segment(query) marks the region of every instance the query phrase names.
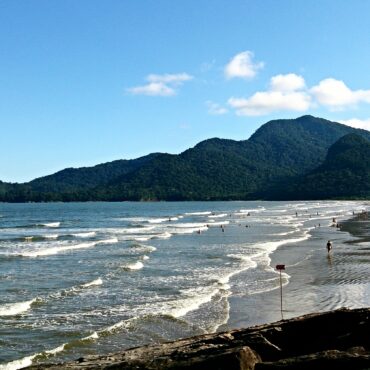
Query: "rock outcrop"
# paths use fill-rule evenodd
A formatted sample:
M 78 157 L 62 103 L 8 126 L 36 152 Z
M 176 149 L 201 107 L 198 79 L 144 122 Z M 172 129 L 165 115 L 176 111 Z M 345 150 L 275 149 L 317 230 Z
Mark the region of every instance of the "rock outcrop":
M 219 333 L 203 335 L 155 345 L 151 345 L 129 349 L 122 352 L 104 356 L 91 356 L 79 359 L 73 362 L 58 364 L 35 365 L 28 368 L 33 370 L 48 369 L 112 369 L 183 370 L 187 369 L 204 370 L 265 370 L 328 369 L 345 370 L 370 369 L 370 309 L 340 309 L 332 312 L 310 314 L 291 319 L 244 329 L 240 329 Z

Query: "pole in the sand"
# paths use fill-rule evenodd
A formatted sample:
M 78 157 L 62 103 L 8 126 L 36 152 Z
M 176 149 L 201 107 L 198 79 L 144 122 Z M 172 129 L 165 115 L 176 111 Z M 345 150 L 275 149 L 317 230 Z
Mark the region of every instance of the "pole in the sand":
M 282 290 L 282 271 L 285 270 L 285 265 L 281 264 L 277 265 L 276 266 L 276 270 L 278 270 L 280 274 L 280 290 L 281 312 L 282 320 L 283 318 L 283 307 Z

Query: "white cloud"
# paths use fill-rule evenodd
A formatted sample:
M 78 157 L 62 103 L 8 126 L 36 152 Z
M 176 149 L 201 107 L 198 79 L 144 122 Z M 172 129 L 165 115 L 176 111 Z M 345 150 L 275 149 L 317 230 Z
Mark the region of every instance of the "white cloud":
M 357 128 L 368 130 L 370 131 L 370 118 L 368 119 L 363 120 L 355 118 L 351 119 L 345 120 L 341 120 L 337 121 L 339 122 L 352 127 Z
M 271 90 L 276 91 L 287 92 L 299 90 L 305 88 L 305 81 L 303 77 L 292 73 L 284 75 L 280 74 L 275 76 L 271 78 L 270 85 Z
M 305 112 L 311 105 L 311 97 L 306 92 L 302 90 L 305 86 L 305 83 L 303 77 L 293 74 L 288 74 L 286 75 L 278 75 L 271 78 L 270 83 L 270 89 L 267 91 L 257 92 L 248 98 L 235 98 L 233 97 L 228 100 L 228 104 L 236 110 L 236 115 L 255 116 L 267 114 L 277 111 L 285 110 Z
M 218 104 L 211 101 L 206 101 L 206 104 L 208 108 L 208 113 L 212 115 L 222 115 L 227 113 L 229 111 L 226 108 Z
M 310 93 L 312 94 L 319 104 L 323 105 L 335 110 L 342 109 L 348 106 L 353 106 L 361 102 L 370 103 L 370 90 L 352 90 L 346 86 L 343 81 L 332 78 L 328 78 L 323 80 L 317 85 L 310 89 Z
M 224 70 L 225 76 L 230 79 L 231 78 L 240 78 L 249 79 L 254 77 L 259 69 L 263 68 L 264 64 L 263 62 L 254 63 L 252 60 L 254 55 L 251 51 L 244 51 L 234 56 L 226 66 Z
M 140 95 L 159 96 L 172 96 L 176 94 L 176 92 L 173 88 L 169 87 L 163 83 L 159 82 L 152 82 L 148 84 L 143 86 L 139 86 L 127 89 L 127 91 L 134 95 Z
M 165 75 L 150 74 L 146 79 L 150 82 L 155 82 L 167 84 L 172 84 L 177 85 L 181 84 L 186 81 L 190 80 L 194 78 L 186 73 L 181 73 L 179 74 L 163 74 Z
M 164 96 L 171 96 L 176 95 L 177 92 L 175 88 L 181 85 L 186 81 L 193 79 L 192 76 L 185 73 L 178 74 L 166 74 L 162 75 L 152 74 L 148 75 L 146 79 L 148 82 L 146 85 L 138 86 L 127 89 L 128 92 L 134 95 Z

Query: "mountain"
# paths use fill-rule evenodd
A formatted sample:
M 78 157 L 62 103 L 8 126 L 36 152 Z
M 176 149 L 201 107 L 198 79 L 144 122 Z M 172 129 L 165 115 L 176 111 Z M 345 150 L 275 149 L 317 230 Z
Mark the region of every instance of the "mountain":
M 343 136 L 353 133 L 370 140 L 370 132 L 353 128 L 334 122 L 311 116 L 305 116 L 295 119 L 270 121 L 259 128 L 248 140 L 238 141 L 214 138 L 202 142 L 178 155 L 156 153 L 133 160 L 119 160 L 95 166 L 75 169 L 71 168 L 22 184 L 12 184 L 0 183 L 0 201 L 77 201 L 98 200 L 111 201 L 134 200 L 188 200 L 261 199 L 279 195 L 278 189 L 284 188 L 294 180 L 298 187 L 298 179 L 322 165 L 331 146 Z
M 146 163 L 151 161 L 161 154 L 157 153 L 154 153 L 132 160 L 118 160 L 94 166 L 95 167 L 69 168 L 65 169 L 54 174 L 36 179 L 28 183 L 32 190 L 42 192 L 62 192 L 75 191 L 78 189 L 90 189 L 99 185 L 103 185 L 107 184 L 114 179 L 127 174 L 141 167 Z
M 370 141 L 356 134 L 348 134 L 341 138 L 329 148 L 327 156 L 324 162 L 316 169 L 287 185 L 284 192 L 280 192 L 282 199 L 314 199 L 347 198 L 370 198 Z
M 117 179 L 102 189 L 103 199 L 114 200 L 126 199 L 137 200 L 156 199 L 177 200 L 247 199 L 254 199 L 263 197 L 265 189 L 280 183 L 291 177 L 304 174 L 321 164 L 325 158 L 328 148 L 337 140 L 348 133 L 355 132 L 370 139 L 370 132 L 362 130 L 357 130 L 341 124 L 310 116 L 304 116 L 294 120 L 279 120 L 271 121 L 261 127 L 249 140 L 239 141 L 220 139 L 209 139 L 178 155 L 163 155 L 139 168 L 126 176 Z

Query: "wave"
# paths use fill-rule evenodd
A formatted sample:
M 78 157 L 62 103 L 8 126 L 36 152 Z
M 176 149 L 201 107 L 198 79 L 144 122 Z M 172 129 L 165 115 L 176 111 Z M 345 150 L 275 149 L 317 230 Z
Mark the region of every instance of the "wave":
M 154 235 L 153 234 L 153 238 L 160 239 L 166 239 L 171 238 L 172 234 L 168 232 L 163 232 L 165 233 Z
M 85 288 L 89 287 L 94 286 L 102 285 L 103 283 L 102 279 L 99 276 L 99 278 L 92 281 L 88 283 L 82 284 L 81 287 Z
M 227 257 L 234 259 L 241 260 L 241 261 L 250 263 L 251 268 L 252 267 L 256 267 L 257 265 L 257 263 L 251 259 L 251 256 L 247 256 L 242 254 L 228 254 Z
M 157 250 L 157 248 L 153 246 L 147 245 L 145 245 L 135 244 L 131 246 L 131 247 L 140 252 L 153 252 Z
M 138 261 L 137 262 L 123 266 L 124 269 L 129 270 L 139 270 L 143 268 L 144 266 L 142 262 Z
M 115 238 L 111 238 L 113 239 L 109 239 L 92 242 L 78 244 L 63 246 L 54 247 L 48 248 L 32 251 L 27 251 L 16 254 L 25 257 L 38 257 L 54 255 L 59 253 L 73 250 L 84 249 L 90 248 L 100 244 L 110 244 L 117 243 L 119 239 Z
M 46 234 L 42 235 L 30 235 L 22 237 L 16 238 L 13 240 L 19 241 L 32 242 L 48 240 L 53 239 L 57 239 L 59 236 L 59 234 Z
M 21 359 L 12 361 L 8 363 L 0 365 L 0 370 L 16 370 L 21 369 L 25 367 L 31 366 L 32 364 L 33 359 L 38 355 L 36 354 L 34 355 L 25 357 Z
M 13 316 L 18 315 L 29 310 L 30 309 L 32 304 L 38 301 L 38 298 L 34 298 L 34 299 L 27 301 L 5 304 L 1 306 L 0 307 L 0 316 Z
M 259 213 L 264 211 L 267 209 L 264 207 L 260 207 L 258 208 L 244 209 L 240 209 L 239 212 L 245 214 L 243 213 L 247 214 L 252 212 Z
M 22 369 L 26 367 L 31 366 L 34 360 L 38 358 L 40 358 L 54 356 L 58 353 L 63 351 L 65 348 L 67 344 L 65 343 L 53 349 L 40 352 L 30 356 L 25 357 L 21 359 L 12 361 L 5 364 L 0 365 L 0 370 L 15 370 Z
M 214 222 L 210 222 L 212 223 L 206 224 L 210 227 L 215 226 L 228 225 L 230 222 L 226 220 L 227 221 Z
M 92 332 L 94 333 L 90 335 L 81 339 L 81 341 L 86 341 L 98 339 L 99 337 L 98 333 L 95 331 L 96 332 Z
M 166 218 L 158 218 L 148 219 L 148 222 L 152 224 L 162 223 L 168 221 L 169 221 L 172 219 L 168 217 Z
M 305 235 L 299 238 L 286 239 L 278 241 L 268 242 L 257 243 L 253 246 L 261 249 L 267 252 L 268 253 L 270 253 L 274 251 L 279 247 L 286 244 L 296 243 L 301 242 L 311 237 L 308 233 L 305 233 Z
M 60 226 L 61 222 L 53 222 L 49 223 L 43 223 L 39 225 L 42 226 L 52 228 L 56 228 Z
M 136 227 L 120 229 L 111 230 L 117 233 L 128 234 L 141 234 L 154 229 L 156 227 L 154 226 L 147 226 L 143 227 Z
M 59 234 L 46 234 L 42 236 L 46 239 L 57 239 L 59 236 Z
M 103 281 L 100 277 L 90 282 L 81 284 L 76 286 L 73 286 L 69 288 L 62 289 L 48 295 L 44 298 L 45 300 L 52 299 L 60 299 L 69 296 L 77 295 L 79 294 L 85 289 L 102 285 Z
M 178 223 L 173 225 L 168 225 L 168 227 L 185 228 L 195 228 L 202 227 L 206 226 L 206 223 Z
M 175 234 L 190 234 L 195 232 L 199 232 L 207 230 L 209 228 L 206 226 L 200 226 L 202 227 L 190 228 L 177 228 L 175 227 L 171 229 L 171 232 Z
M 227 216 L 229 214 L 223 213 L 221 214 L 214 214 L 207 216 L 210 218 L 222 218 Z
M 92 232 L 88 232 L 74 233 L 70 235 L 76 237 L 81 238 L 85 238 L 92 237 L 96 235 L 96 232 L 94 231 L 90 231 Z
M 295 230 L 294 230 L 286 232 L 271 234 L 271 236 L 284 236 L 296 233 L 299 230 L 297 229 Z
M 203 211 L 201 212 L 186 212 L 185 215 L 189 215 L 189 216 L 193 215 L 197 216 L 198 215 L 209 215 L 213 212 L 209 211 Z
M 141 236 L 139 237 L 135 237 L 134 240 L 137 241 L 144 241 L 144 242 L 149 240 L 153 237 L 151 236 L 144 236 L 146 237 Z
M 199 309 L 203 305 L 212 301 L 213 297 L 214 297 L 222 292 L 222 296 L 226 296 L 230 295 L 230 292 L 226 292 L 225 286 L 214 285 L 210 286 L 192 288 L 181 291 L 185 298 L 179 299 L 171 302 L 166 302 L 167 306 L 161 314 L 166 314 L 172 316 L 176 318 L 182 317 L 190 312 Z

